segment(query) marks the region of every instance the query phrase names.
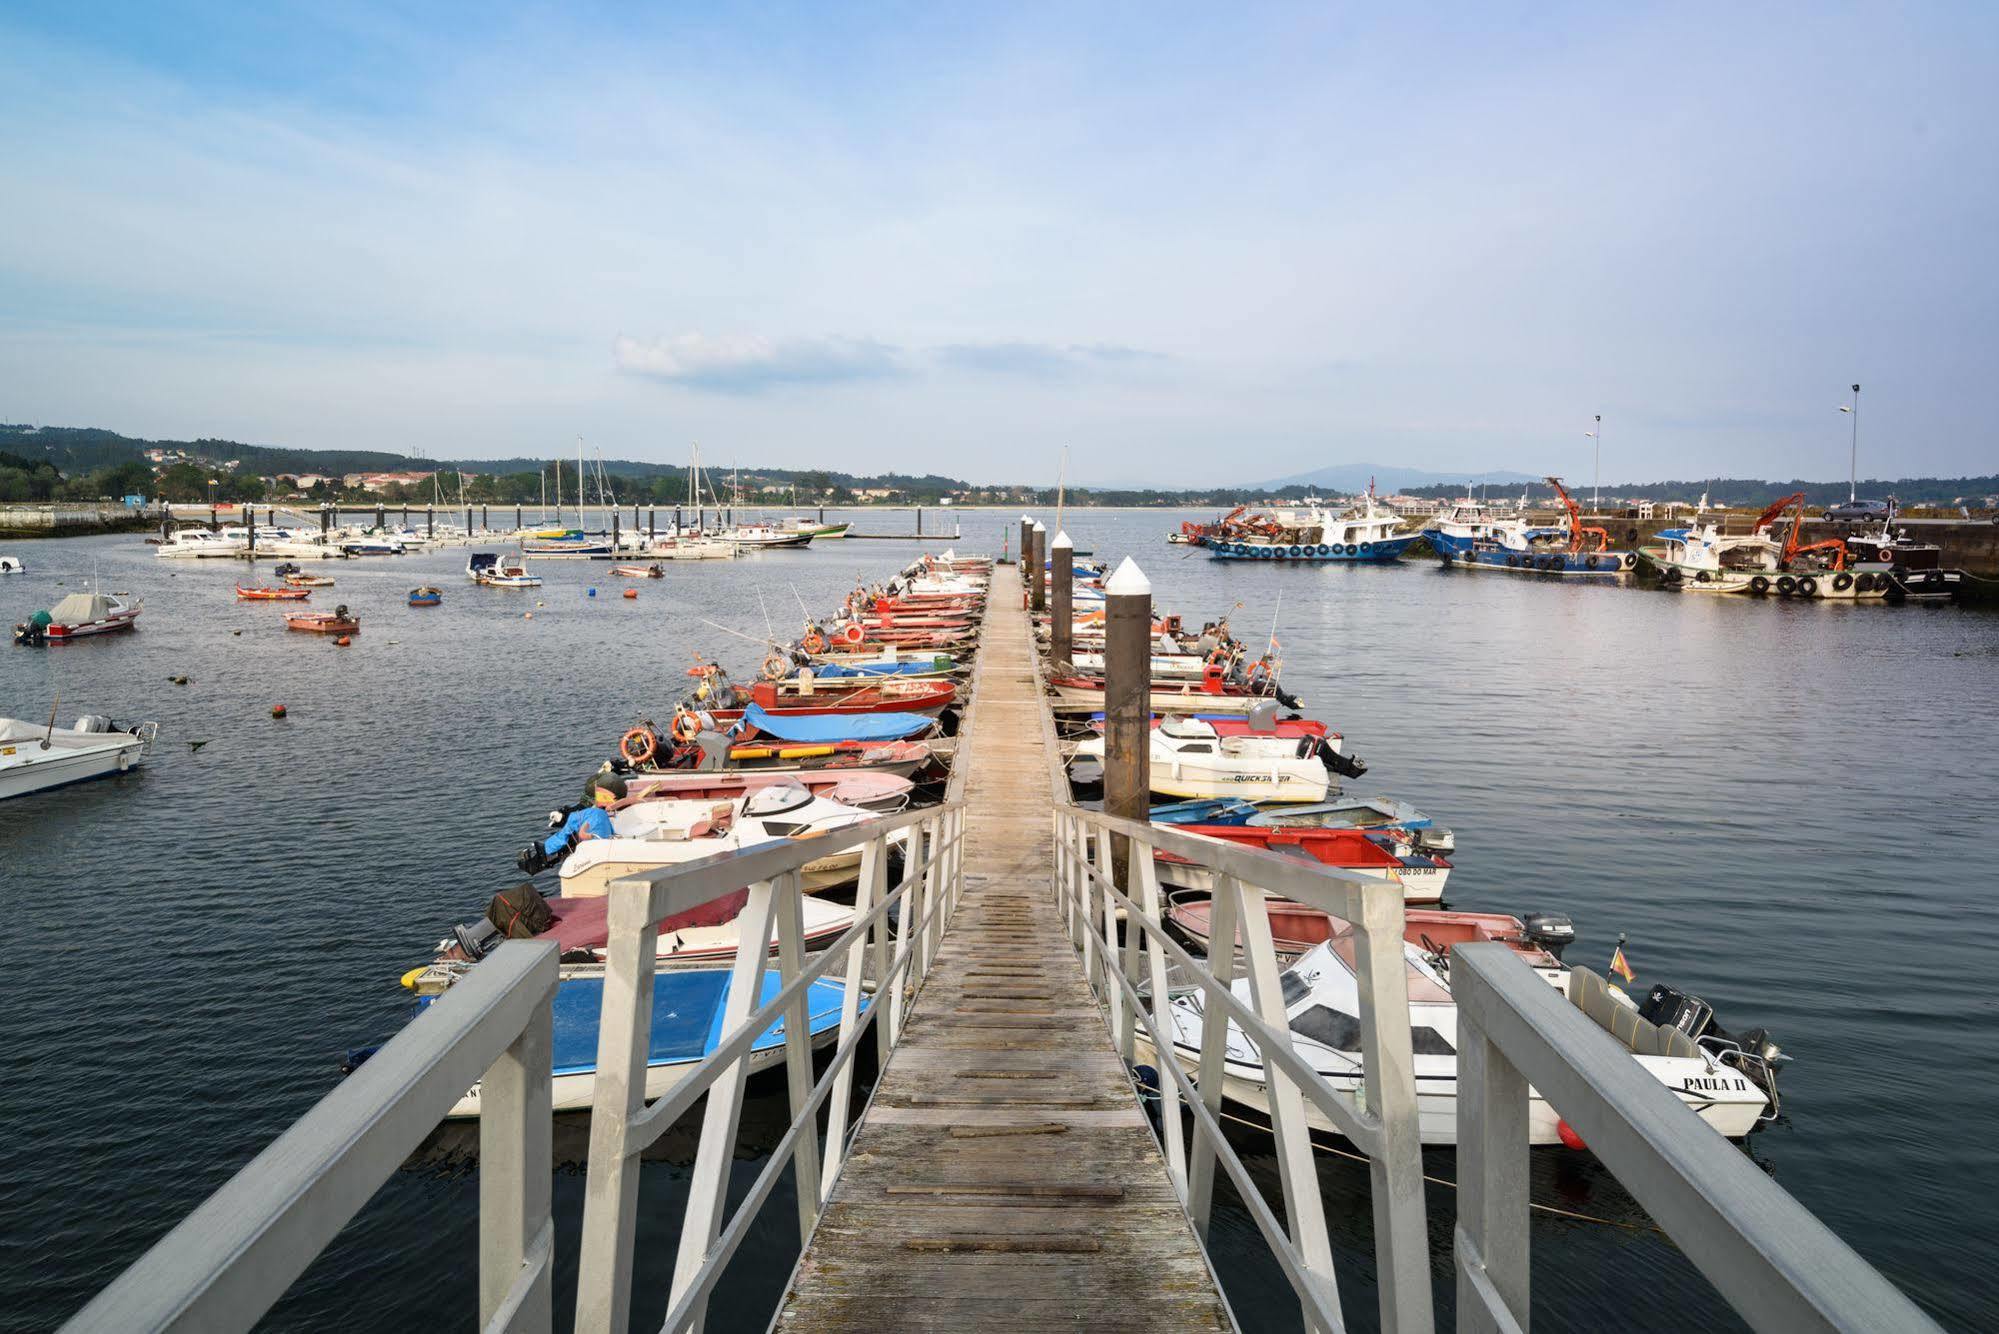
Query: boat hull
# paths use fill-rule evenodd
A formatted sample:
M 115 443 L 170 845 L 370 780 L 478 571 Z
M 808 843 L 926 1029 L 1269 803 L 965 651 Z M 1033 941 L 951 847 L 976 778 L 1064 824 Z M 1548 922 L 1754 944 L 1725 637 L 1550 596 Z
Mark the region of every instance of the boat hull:
M 1213 560 L 1312 563 L 1386 563 L 1400 560 L 1406 552 L 1423 534 L 1417 533 L 1389 537 L 1369 542 L 1279 545 L 1216 539 L 1202 544 Z
M 1887 570 L 1817 571 L 1801 574 L 1755 570 L 1717 569 L 1672 561 L 1647 550 L 1640 553 L 1648 566 L 1655 570 L 1673 589 L 1686 592 L 1762 596 L 1796 600 L 1854 601 L 1888 599 L 1895 590 L 1895 582 Z
M 36 741 L 0 743 L 0 800 L 124 773 L 140 764 L 145 749 L 142 740 L 136 736 L 108 737 L 104 747 L 77 751 L 39 752 Z
M 1585 553 L 1500 550 L 1453 543 L 1433 534 L 1433 543 L 1442 562 L 1447 566 L 1515 574 L 1602 579 L 1620 579 L 1628 576 L 1637 564 L 1637 553 L 1615 550 Z

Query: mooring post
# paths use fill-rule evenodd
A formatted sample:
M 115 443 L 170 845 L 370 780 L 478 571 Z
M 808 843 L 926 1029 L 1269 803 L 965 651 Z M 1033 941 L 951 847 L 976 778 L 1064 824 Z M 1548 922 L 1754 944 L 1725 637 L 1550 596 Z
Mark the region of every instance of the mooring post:
M 657 533 L 657 508 L 654 506 L 647 509 L 647 525 L 648 543 L 650 544 L 656 541 Z
M 1045 527 L 1037 520 L 1032 527 L 1034 549 L 1032 565 L 1030 572 L 1030 609 L 1034 614 L 1046 610 L 1047 584 L 1043 574 L 1043 567 L 1046 562 L 1048 538 Z
M 1024 585 L 1028 577 L 1027 573 L 1029 564 L 1029 548 L 1032 519 L 1023 513 L 1020 522 L 1020 529 L 1018 549 L 1019 572 Z
M 1073 609 L 1073 545 L 1065 531 L 1058 533 L 1051 543 L 1049 564 L 1051 632 L 1050 645 L 1050 660 L 1057 670 L 1066 670 L 1072 653 Z
M 518 532 L 524 528 L 523 506 L 517 504 L 516 511 L 516 531 Z
M 406 527 L 410 521 L 410 508 L 406 502 L 402 509 L 402 524 Z
M 255 509 L 253 505 L 245 504 L 246 527 L 249 557 L 254 560 L 256 553 Z
M 615 558 L 618 552 L 621 536 L 621 511 L 615 509 L 611 510 L 611 554 Z
M 1150 704 L 1151 606 L 1149 582 L 1131 558 L 1126 557 L 1105 587 L 1105 670 L 1106 756 L 1104 778 L 1104 810 L 1109 814 L 1142 823 L 1149 821 L 1150 798 L 1149 767 L 1151 712 Z M 1113 840 L 1113 874 L 1121 886 L 1128 884 L 1129 842 L 1121 836 Z
M 427 540 L 435 541 L 435 505 L 426 505 L 427 529 Z
M 322 503 L 320 516 L 322 537 L 329 536 L 332 523 L 333 510 L 330 505 Z
M 384 504 L 378 504 L 377 509 L 377 518 L 376 527 L 378 531 L 386 527 L 386 510 Z
M 918 538 L 922 536 L 922 523 L 923 511 L 920 505 L 915 508 L 915 534 Z
M 474 526 L 473 510 L 471 506 L 467 505 L 465 512 L 466 523 L 465 528 L 465 533 L 468 540 L 472 537 L 476 530 Z

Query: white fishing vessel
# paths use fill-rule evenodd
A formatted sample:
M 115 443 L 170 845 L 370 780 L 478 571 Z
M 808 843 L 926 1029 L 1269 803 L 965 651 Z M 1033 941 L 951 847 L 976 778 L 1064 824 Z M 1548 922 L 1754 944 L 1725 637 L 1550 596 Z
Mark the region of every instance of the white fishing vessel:
M 98 715 L 80 717 L 73 728 L 59 728 L 48 724 L 0 717 L 0 798 L 8 798 L 127 771 L 138 765 L 149 751 L 158 729 L 153 721 L 122 727 Z
M 527 566 L 524 556 L 517 554 L 510 556 L 488 552 L 475 552 L 468 555 L 467 574 L 475 583 L 487 586 L 502 587 L 539 587 L 542 583 L 541 577 L 532 573 Z
M 1898 590 L 1890 565 L 1878 559 L 1879 544 L 1856 538 L 1855 545 L 1877 559 L 1857 562 L 1846 539 L 1836 538 L 1808 545 L 1799 541 L 1803 516 L 1803 492 L 1796 492 L 1768 507 L 1745 534 L 1727 534 L 1711 519 L 1686 527 L 1660 530 L 1656 543 L 1639 553 L 1667 587 L 1687 591 L 1819 600 L 1883 600 Z M 1780 523 L 1784 524 L 1783 537 L 1776 536 Z M 1785 510 L 1795 510 L 1786 524 Z
M 1152 793 L 1181 799 L 1228 797 L 1254 802 L 1323 802 L 1331 787 L 1330 773 L 1320 754 L 1320 746 L 1339 746 L 1334 738 L 1241 735 L 1221 736 L 1205 719 L 1169 716 L 1151 731 L 1150 780 Z M 1106 739 L 1097 735 L 1077 744 L 1075 757 L 1101 761 L 1105 754 Z
M 1755 1030 L 1736 1039 L 1712 1025 L 1712 1012 L 1701 1001 L 1658 987 L 1642 1008 L 1588 969 L 1569 968 L 1531 943 L 1522 944 L 1527 963 L 1630 1052 L 1634 1061 L 1724 1136 L 1740 1138 L 1772 1116 L 1777 1048 Z M 1343 1095 L 1360 1098 L 1364 1083 L 1353 933 L 1343 922 L 1329 941 L 1314 946 L 1280 977 L 1286 1013 L 1299 1055 Z M 1456 1138 L 1457 1010 L 1449 988 L 1447 947 L 1436 952 L 1404 941 L 1420 1139 L 1427 1145 L 1453 1145 Z M 1260 1054 L 1232 1022 L 1227 1031 L 1222 1097 L 1265 1122 L 1269 1115 L 1268 1080 Z M 1169 1009 L 1174 1057 L 1190 1075 L 1198 1076 L 1200 1046 L 1209 1017 L 1200 992 L 1173 1000 Z M 1536 1090 L 1528 1090 L 1527 1142 L 1547 1146 L 1563 1142 L 1563 1126 L 1555 1110 Z M 1309 1101 L 1306 1118 L 1312 1129 L 1335 1134 L 1337 1128 Z M 1143 1033 L 1138 1037 L 1140 1062 L 1159 1059 Z M 1248 982 L 1239 979 L 1231 989 L 1238 1000 L 1249 1003 Z

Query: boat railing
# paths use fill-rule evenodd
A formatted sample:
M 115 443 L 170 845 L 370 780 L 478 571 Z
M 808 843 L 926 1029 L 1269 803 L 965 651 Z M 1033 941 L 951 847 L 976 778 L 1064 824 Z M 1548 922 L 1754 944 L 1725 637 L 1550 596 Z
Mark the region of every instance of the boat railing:
M 1371 1174 L 1381 1329 L 1424 1330 L 1433 1326 L 1430 1263 L 1403 944 L 1404 908 L 1400 886 L 1058 802 L 1055 812 L 1055 886 L 1060 922 L 1078 951 L 1123 1058 L 1132 1064 L 1141 1030 L 1156 1054 L 1156 1083 L 1168 1108 L 1159 1125 L 1169 1174 L 1202 1239 L 1208 1240 L 1216 1167 L 1224 1171 L 1300 1302 L 1307 1328 L 1344 1329 L 1326 1215 L 1307 1117 L 1308 1103 L 1367 1157 Z M 1337 1091 L 1295 1050 L 1264 896 L 1283 896 L 1352 923 L 1364 1080 L 1355 1093 Z M 1232 1025 L 1257 1049 L 1264 1068 L 1283 1208 L 1282 1221 L 1264 1199 L 1221 1127 L 1226 1038 Z M 1214 878 L 1209 958 L 1195 958 L 1168 931 L 1154 852 L 1172 853 L 1208 870 Z M 1178 986 L 1202 991 L 1204 1020 L 1195 1075 L 1178 1060 L 1168 970 Z M 1183 1102 L 1193 1116 L 1191 1142 L 1176 1108 Z M 1238 975 L 1247 981 L 1247 1002 L 1231 989 Z
M 908 1003 L 930 968 L 963 885 L 963 803 L 953 801 L 802 840 L 787 840 L 620 880 L 610 885 L 609 925 L 574 1328 L 587 1334 L 623 1334 L 630 1322 L 640 1154 L 705 1095 L 705 1105 L 668 1299 L 667 1330 L 700 1329 L 712 1290 L 787 1168 L 793 1172 L 801 1247 L 809 1238 L 845 1160 L 857 1053 L 871 1034 L 884 1062 L 901 1035 Z M 658 921 L 748 885 L 718 1042 L 656 1101 L 645 1100 Z M 781 1023 L 792 1121 L 755 1180 L 726 1217 L 746 1075 L 755 1041 Z M 804 957 L 801 906 L 805 863 L 860 848 L 854 923 L 811 962 Z M 809 990 L 837 967 L 844 986 L 833 1056 L 815 1081 Z M 773 934 L 778 944 L 777 991 L 757 1006 Z M 891 843 L 901 847 L 903 872 L 893 890 L 888 883 Z M 870 1003 L 862 1004 L 864 978 L 877 982 Z
M 255 1324 L 477 1081 L 481 1086 L 479 1268 L 480 1325 L 487 1330 L 548 1329 L 550 1316 L 552 999 L 558 978 L 557 948 L 548 942 L 506 941 L 358 1068 L 119 1276 L 64 1327 L 70 1331 L 241 1330 Z
M 1528 1125 L 1529 1089 L 1544 1098 L 1752 1328 L 1769 1330 L 1928 1331 L 1938 1328 L 1915 1304 L 1632 1058 L 1631 1053 L 1498 942 L 1454 947 L 1450 981 L 1458 1012 L 1457 1136 L 1458 1214 L 1454 1242 L 1458 1320 L 1460 1330 L 1521 1330 L 1529 1326 Z

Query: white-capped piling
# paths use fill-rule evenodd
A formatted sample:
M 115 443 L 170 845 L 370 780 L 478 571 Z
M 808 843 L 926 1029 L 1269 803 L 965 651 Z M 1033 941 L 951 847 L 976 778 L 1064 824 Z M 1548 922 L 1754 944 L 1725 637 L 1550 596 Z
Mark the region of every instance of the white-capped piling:
M 1072 655 L 1073 613 L 1073 546 L 1066 532 L 1059 532 L 1050 545 L 1049 577 L 1051 627 L 1050 650 L 1051 663 L 1067 665 Z

